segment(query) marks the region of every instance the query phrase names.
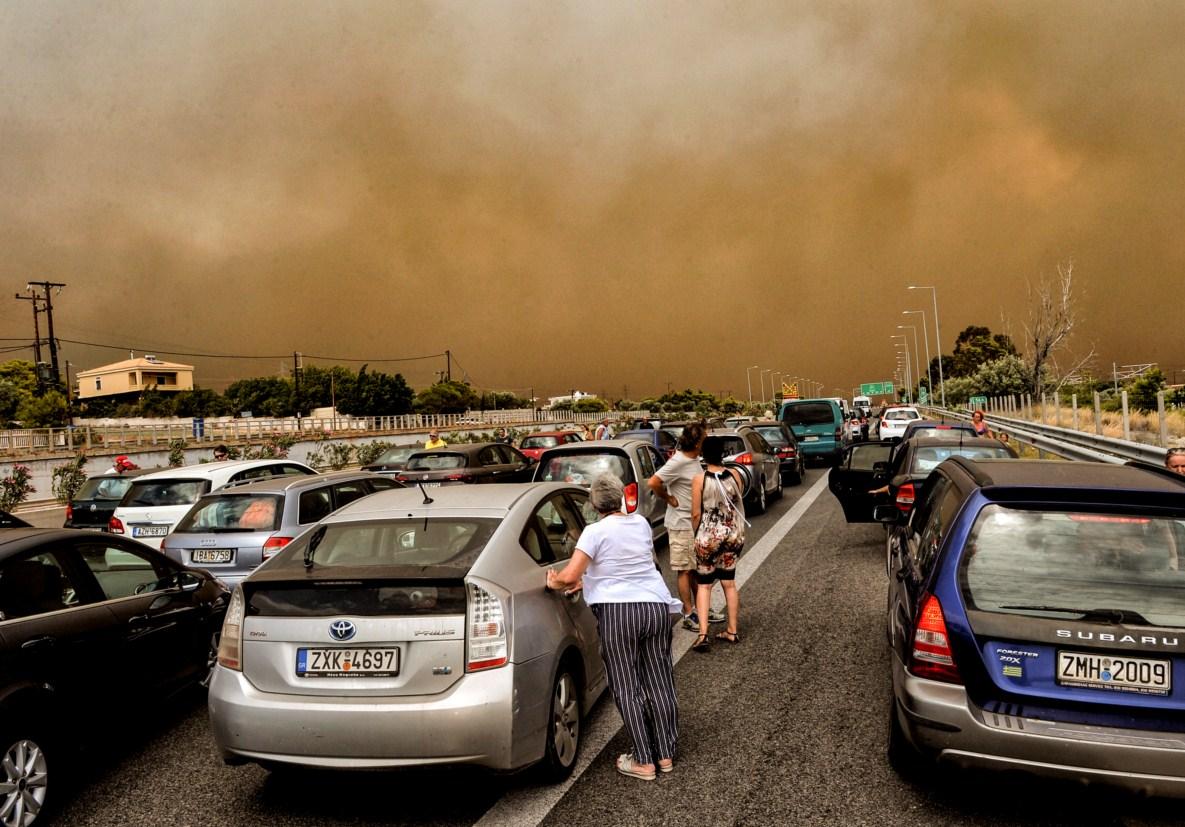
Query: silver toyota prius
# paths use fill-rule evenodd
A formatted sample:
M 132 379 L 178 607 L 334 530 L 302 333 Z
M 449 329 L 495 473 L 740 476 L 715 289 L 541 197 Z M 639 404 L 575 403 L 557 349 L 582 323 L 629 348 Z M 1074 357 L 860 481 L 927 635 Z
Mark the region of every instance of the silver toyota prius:
M 586 522 L 597 518 L 582 488 L 561 483 L 420 487 L 380 492 L 350 504 L 322 520 L 245 579 L 234 591 L 222 631 L 218 661 L 209 691 L 209 713 L 215 737 L 227 764 L 254 762 L 270 767 L 385 768 L 434 764 L 472 764 L 505 771 L 541 762 L 544 777 L 563 779 L 574 766 L 582 735 L 582 717 L 607 685 L 594 618 L 582 600 L 546 591 L 544 570 L 565 565 Z

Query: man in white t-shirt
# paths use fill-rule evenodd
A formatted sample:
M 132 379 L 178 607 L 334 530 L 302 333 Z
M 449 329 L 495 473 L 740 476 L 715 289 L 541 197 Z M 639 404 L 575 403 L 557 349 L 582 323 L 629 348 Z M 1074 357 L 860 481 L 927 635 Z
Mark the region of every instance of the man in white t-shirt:
M 678 593 L 683 605 L 684 627 L 698 630 L 698 618 L 695 612 L 692 587 L 692 577 L 696 567 L 694 547 L 694 535 L 691 524 L 691 493 L 693 480 L 702 471 L 699 456 L 706 429 L 702 424 L 697 423 L 686 426 L 679 439 L 676 453 L 648 481 L 649 487 L 667 506 L 664 523 L 668 533 L 671 569 L 676 572 Z

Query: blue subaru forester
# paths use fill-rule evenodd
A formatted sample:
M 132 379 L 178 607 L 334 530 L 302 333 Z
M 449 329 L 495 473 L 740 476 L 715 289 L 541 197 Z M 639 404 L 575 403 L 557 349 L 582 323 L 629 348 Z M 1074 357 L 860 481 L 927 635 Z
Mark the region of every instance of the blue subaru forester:
M 909 519 L 889 548 L 888 638 L 892 652 L 892 701 L 889 754 L 898 770 L 933 761 L 965 767 L 1003 769 L 1118 786 L 1149 794 L 1185 796 L 1185 478 L 1148 466 L 1069 462 L 953 458 L 942 463 L 927 480 L 923 498 L 907 519 L 894 505 L 876 507 L 877 519 L 888 524 Z

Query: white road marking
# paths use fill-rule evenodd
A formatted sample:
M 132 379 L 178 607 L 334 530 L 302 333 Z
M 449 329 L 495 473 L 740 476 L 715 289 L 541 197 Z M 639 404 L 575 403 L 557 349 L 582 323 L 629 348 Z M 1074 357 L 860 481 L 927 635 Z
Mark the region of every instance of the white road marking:
M 606 694 L 594 715 L 585 721 L 584 742 L 581 747 L 581 755 L 570 777 L 564 783 L 544 787 L 536 786 L 515 790 L 503 796 L 473 827 L 534 827 L 539 825 L 621 728 L 622 722 L 611 700 Z M 827 486 L 827 473 L 823 476 L 763 535 L 761 539 L 743 554 L 737 566 L 736 579 L 737 587 L 741 588 L 797 523 Z M 676 665 L 688 650 L 697 635 L 680 627 L 676 629 L 673 645 L 673 658 Z

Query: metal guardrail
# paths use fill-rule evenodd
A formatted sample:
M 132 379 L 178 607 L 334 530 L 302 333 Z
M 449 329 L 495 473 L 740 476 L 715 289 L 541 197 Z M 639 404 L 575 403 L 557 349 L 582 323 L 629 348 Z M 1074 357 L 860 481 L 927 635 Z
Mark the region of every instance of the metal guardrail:
M 1130 461 L 1140 461 L 1163 466 L 1167 452 L 1165 448 L 1053 426 L 1021 419 L 989 415 L 985 418 L 992 430 L 1002 430 L 1045 451 L 1074 460 L 1102 462 L 1118 464 Z M 971 420 L 970 413 L 932 409 L 933 413 L 965 420 Z

